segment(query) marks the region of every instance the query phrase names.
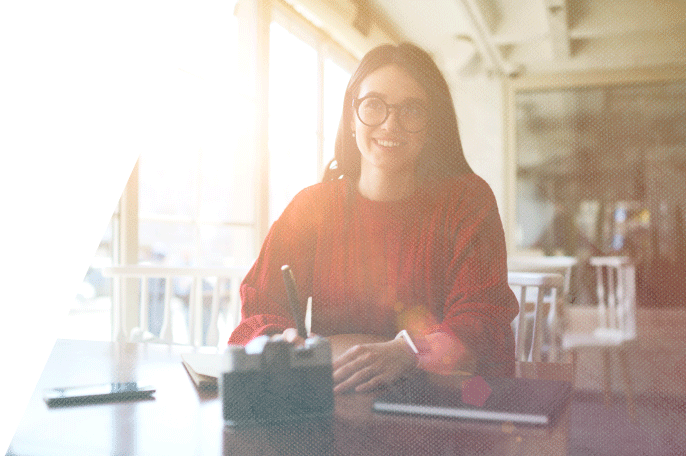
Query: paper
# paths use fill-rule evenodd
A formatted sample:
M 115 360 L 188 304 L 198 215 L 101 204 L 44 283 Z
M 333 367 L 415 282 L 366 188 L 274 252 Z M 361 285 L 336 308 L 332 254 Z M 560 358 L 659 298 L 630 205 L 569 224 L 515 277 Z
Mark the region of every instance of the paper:
M 198 374 L 211 377 L 218 378 L 220 373 L 221 354 L 213 353 L 186 353 L 181 355 L 183 360 Z

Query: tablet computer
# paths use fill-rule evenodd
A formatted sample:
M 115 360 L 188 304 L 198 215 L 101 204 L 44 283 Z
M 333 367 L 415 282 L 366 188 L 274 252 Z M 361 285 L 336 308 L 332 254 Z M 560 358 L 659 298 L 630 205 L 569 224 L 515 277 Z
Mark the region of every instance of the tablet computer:
M 444 380 L 438 381 L 427 375 L 419 375 L 398 382 L 374 401 L 373 410 L 378 412 L 410 414 L 442 418 L 477 420 L 547 426 L 555 422 L 571 395 L 572 388 L 571 383 L 562 381 L 516 378 L 478 378 L 476 383 L 471 378 L 473 388 L 481 389 L 475 393 L 483 397 L 475 401 L 463 397 L 463 389 L 464 381 L 456 378 L 453 382 Z

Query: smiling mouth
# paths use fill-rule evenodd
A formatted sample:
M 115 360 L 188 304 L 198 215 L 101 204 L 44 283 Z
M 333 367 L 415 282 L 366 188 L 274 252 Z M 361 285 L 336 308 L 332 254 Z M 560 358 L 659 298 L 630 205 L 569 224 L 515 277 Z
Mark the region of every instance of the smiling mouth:
M 398 147 L 404 144 L 404 142 L 393 140 L 375 139 L 376 143 L 381 146 L 384 147 Z

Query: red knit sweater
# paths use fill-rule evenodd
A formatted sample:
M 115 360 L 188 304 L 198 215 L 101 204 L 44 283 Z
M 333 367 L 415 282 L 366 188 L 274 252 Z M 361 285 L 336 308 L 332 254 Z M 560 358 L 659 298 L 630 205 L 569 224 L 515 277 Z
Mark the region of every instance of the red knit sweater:
M 482 179 L 472 173 L 423 187 L 402 201 L 380 202 L 365 199 L 346 179 L 318 184 L 301 191 L 272 226 L 258 258 L 241 285 L 242 321 L 230 337 L 229 343 L 244 344 L 259 335 L 277 333 L 295 325 L 289 313 L 285 288 L 280 268 L 287 263 L 294 273 L 304 314 L 307 297 L 312 295 L 312 332 L 323 336 L 348 333 L 365 333 L 393 338 L 400 329 L 430 333 L 444 330 L 476 353 L 480 372 L 499 371 L 514 359 L 514 341 L 510 325 L 518 310 L 518 304 L 507 283 L 506 254 L 502 225 L 492 191 Z

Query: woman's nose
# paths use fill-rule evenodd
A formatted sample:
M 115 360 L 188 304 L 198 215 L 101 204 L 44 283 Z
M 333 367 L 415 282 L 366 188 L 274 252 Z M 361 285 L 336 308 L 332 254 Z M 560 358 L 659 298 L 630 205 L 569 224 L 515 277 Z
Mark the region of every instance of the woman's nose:
M 388 115 L 385 121 L 383 122 L 382 127 L 388 130 L 396 130 L 401 129 L 400 120 L 399 118 L 400 114 L 400 108 L 393 106 L 388 108 Z

